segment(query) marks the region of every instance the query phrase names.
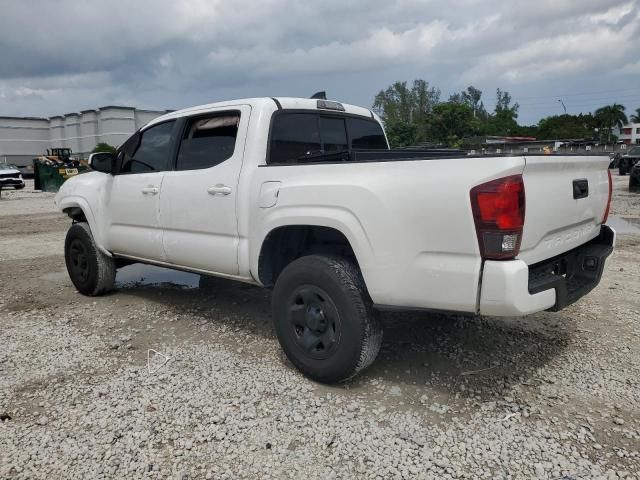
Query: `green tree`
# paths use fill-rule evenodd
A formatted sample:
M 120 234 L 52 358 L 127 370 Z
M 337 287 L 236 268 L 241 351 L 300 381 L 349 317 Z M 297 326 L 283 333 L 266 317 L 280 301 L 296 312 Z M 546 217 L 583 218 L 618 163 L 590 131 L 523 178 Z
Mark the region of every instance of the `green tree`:
M 453 103 L 466 105 L 471 108 L 474 118 L 478 118 L 486 120 L 487 114 L 481 98 L 482 96 L 482 91 L 470 85 L 465 91 L 451 95 L 448 102 Z
M 631 122 L 636 123 L 640 123 L 640 108 L 637 108 L 635 111 L 636 113 L 632 115 L 631 114 L 630 120 Z
M 565 139 L 592 138 L 596 122 L 594 118 L 591 114 L 582 114 L 576 115 L 564 114 L 560 115 L 550 116 L 542 119 L 538 122 L 537 137 L 541 139 Z
M 427 140 L 429 131 L 429 123 L 433 107 L 439 102 L 440 91 L 429 86 L 428 82 L 421 80 L 415 80 L 411 88 L 407 87 L 407 82 L 396 82 L 386 89 L 379 92 L 374 99 L 373 109 L 379 114 L 385 124 L 390 144 L 394 147 L 398 147 L 410 145 Z
M 517 122 L 519 103 L 512 104 L 512 99 L 509 93 L 498 88 L 496 91 L 496 106 L 492 115 L 490 115 L 486 123 L 486 127 L 485 132 L 490 135 L 518 135 L 520 127 Z
M 612 129 L 616 127 L 620 128 L 627 124 L 628 120 L 625 111 L 625 106 L 615 103 L 614 104 L 605 106 L 598 109 L 594 112 L 594 116 L 598 125 L 608 133 L 608 142 L 611 142 L 612 133 Z
M 103 142 L 97 144 L 94 148 L 91 153 L 100 153 L 102 152 L 115 153 L 117 149 L 113 146 L 107 143 Z
M 469 105 L 461 103 L 448 102 L 436 105 L 433 109 L 431 121 L 431 139 L 438 143 L 443 143 L 453 147 L 459 147 L 463 138 L 477 134 L 479 127 L 479 121 L 475 119 L 473 109 Z

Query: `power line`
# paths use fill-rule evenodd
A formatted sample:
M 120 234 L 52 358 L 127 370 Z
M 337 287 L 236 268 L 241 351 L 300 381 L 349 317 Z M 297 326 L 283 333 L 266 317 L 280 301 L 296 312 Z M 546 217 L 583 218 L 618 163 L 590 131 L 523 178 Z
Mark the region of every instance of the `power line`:
M 637 103 L 640 105 L 640 96 L 635 100 L 629 100 L 621 102 L 613 100 L 609 101 L 600 101 L 584 103 L 571 103 L 567 102 L 567 107 L 568 109 L 584 107 L 599 107 L 609 105 L 613 103 L 620 103 L 624 104 Z M 525 105 L 518 105 L 525 109 L 551 109 L 557 107 L 557 104 L 551 103 L 547 104 Z
M 568 93 L 552 95 L 528 96 L 522 97 L 518 98 L 525 99 L 551 98 L 568 97 L 588 95 L 595 95 L 613 93 L 633 91 L 640 91 L 640 88 L 634 88 L 620 89 L 614 90 L 596 91 L 590 92 Z
M 604 97 L 594 98 L 589 98 L 577 99 L 573 102 L 569 101 L 566 103 L 570 103 L 574 105 L 583 104 L 587 102 L 591 103 L 617 101 L 625 101 L 622 99 L 635 99 L 640 98 L 640 93 L 636 94 L 630 95 L 621 95 Z M 529 103 L 527 102 L 522 103 L 518 102 L 520 106 L 552 105 L 557 103 L 557 98 L 546 101 Z

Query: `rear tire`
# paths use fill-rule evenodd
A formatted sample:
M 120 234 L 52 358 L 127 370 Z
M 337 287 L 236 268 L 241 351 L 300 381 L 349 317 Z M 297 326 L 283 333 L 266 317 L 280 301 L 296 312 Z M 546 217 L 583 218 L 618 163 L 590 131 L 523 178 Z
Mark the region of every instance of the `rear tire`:
M 640 183 L 637 177 L 635 177 L 632 173 L 629 178 L 629 190 L 630 192 L 634 192 L 640 190 Z
M 625 169 L 621 164 L 618 168 L 619 172 L 619 176 L 623 176 L 626 174 L 626 170 Z
M 307 377 L 322 383 L 335 383 L 347 380 L 366 368 L 375 360 L 382 342 L 382 327 L 377 313 L 373 308 L 360 271 L 354 263 L 342 257 L 318 255 L 310 255 L 298 259 L 289 264 L 278 277 L 273 293 L 273 318 L 278 339 L 289 360 Z
M 112 290 L 115 282 L 116 268 L 114 259 L 104 254 L 96 245 L 88 224 L 82 222 L 73 224 L 68 230 L 65 241 L 65 261 L 71 281 L 79 292 L 88 296 L 97 296 Z

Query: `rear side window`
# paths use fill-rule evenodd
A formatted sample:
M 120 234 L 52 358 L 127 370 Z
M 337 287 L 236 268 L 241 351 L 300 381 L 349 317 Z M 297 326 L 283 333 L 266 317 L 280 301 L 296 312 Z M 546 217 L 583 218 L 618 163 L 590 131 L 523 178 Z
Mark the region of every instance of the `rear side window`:
M 229 112 L 213 116 L 190 119 L 180 144 L 176 168 L 178 170 L 185 170 L 206 169 L 219 164 L 232 157 L 234 152 L 240 117 L 239 112 Z
M 389 149 L 381 126 L 375 121 L 344 116 L 324 115 L 311 112 L 308 113 L 282 113 L 275 116 L 272 123 L 269 158 L 267 163 L 305 163 L 317 160 L 318 155 L 344 151 L 349 149 L 349 136 L 351 137 L 352 149 Z
M 318 121 L 320 116 L 313 114 L 301 114 L 293 113 L 277 115 L 274 119 L 271 134 L 271 138 L 269 163 L 295 163 L 304 162 L 305 157 L 311 155 L 321 153 L 321 145 Z
M 121 152 L 123 157 L 120 173 L 142 173 L 167 170 L 168 158 L 169 158 L 172 135 L 175 121 L 169 121 L 152 127 L 146 130 L 139 135 L 135 135 L 123 145 Z
M 352 118 L 348 118 L 349 126 L 349 131 L 352 142 L 352 148 L 357 149 L 388 149 L 387 143 L 382 128 L 378 122 L 371 120 Z

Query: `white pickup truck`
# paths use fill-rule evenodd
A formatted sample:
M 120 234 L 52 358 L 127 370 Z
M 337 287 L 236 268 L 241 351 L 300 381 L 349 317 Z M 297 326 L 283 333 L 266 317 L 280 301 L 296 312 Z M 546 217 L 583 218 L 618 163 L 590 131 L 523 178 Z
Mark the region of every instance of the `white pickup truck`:
M 65 241 L 65 259 L 72 282 L 83 295 L 98 295 L 112 289 L 117 268 L 128 263 L 140 262 L 237 280 L 273 289 L 273 318 L 278 339 L 290 360 L 306 375 L 323 383 L 347 380 L 374 361 L 382 340 L 380 310 L 419 309 L 498 316 L 521 316 L 544 310 L 558 310 L 577 300 L 597 285 L 615 242 L 615 232 L 605 224 L 611 199 L 611 182 L 607 156 L 551 155 L 526 155 L 479 157 L 443 150 L 390 150 L 380 120 L 368 109 L 325 100 L 289 98 L 258 98 L 217 103 L 177 111 L 155 119 L 127 140 L 115 154 L 97 154 L 90 159 L 94 171 L 72 178 L 63 185 L 55 199 L 57 207 L 74 219 Z

